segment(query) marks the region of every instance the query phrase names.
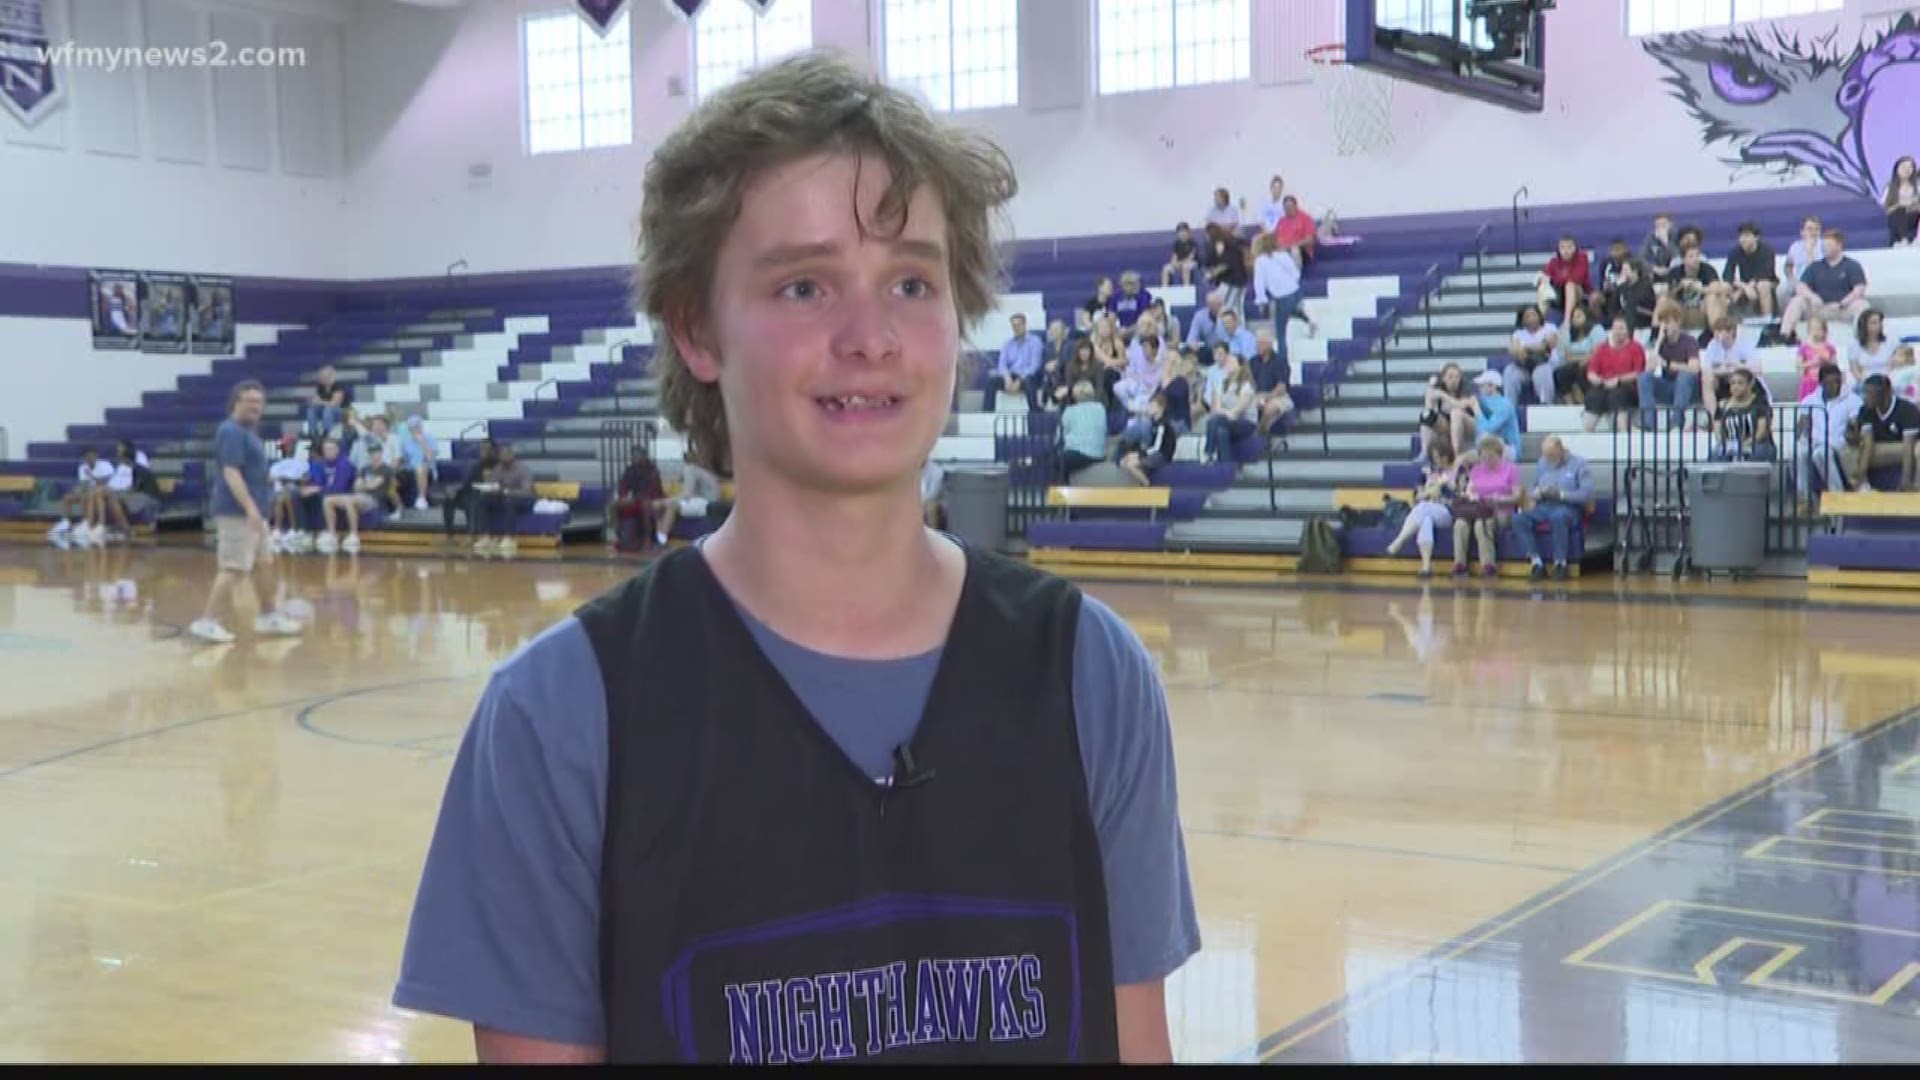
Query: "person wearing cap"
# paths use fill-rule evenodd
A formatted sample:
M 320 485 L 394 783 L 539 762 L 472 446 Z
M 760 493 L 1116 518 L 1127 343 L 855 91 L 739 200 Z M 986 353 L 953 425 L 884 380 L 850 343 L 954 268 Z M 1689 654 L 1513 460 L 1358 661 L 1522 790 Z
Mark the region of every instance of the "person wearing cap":
M 1477 440 L 1492 436 L 1499 438 L 1506 447 L 1510 459 L 1517 461 L 1521 443 L 1516 406 L 1503 394 L 1503 377 L 1499 371 L 1487 370 L 1475 377 L 1475 384 L 1479 391 L 1479 414 L 1476 436 Z
M 1886 375 L 1877 373 L 1868 377 L 1863 384 L 1864 405 L 1849 426 L 1846 436 L 1846 449 L 1841 452 L 1843 468 L 1855 491 L 1874 491 L 1868 479 L 1872 470 L 1899 467 L 1901 473 L 1898 491 L 1913 491 L 1916 464 L 1920 462 L 1920 405 L 1894 396 L 1890 379 Z
M 392 455 L 389 463 L 395 467 L 398 492 L 402 502 L 411 502 L 415 510 L 426 510 L 429 506 L 427 497 L 431 486 L 433 464 L 436 458 L 436 446 L 424 427 L 424 420 L 419 414 L 408 416 L 397 440 L 397 455 Z

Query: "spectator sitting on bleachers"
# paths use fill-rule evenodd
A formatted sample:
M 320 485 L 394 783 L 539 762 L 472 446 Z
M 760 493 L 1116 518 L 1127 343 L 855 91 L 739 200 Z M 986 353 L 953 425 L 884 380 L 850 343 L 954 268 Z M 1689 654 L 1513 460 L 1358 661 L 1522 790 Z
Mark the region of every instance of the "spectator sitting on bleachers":
M 1114 317 L 1109 313 L 1099 316 L 1092 336 L 1095 354 L 1101 365 L 1101 375 L 1097 385 L 1103 406 L 1113 410 L 1117 404 L 1116 391 L 1118 382 L 1123 377 L 1128 360 L 1128 344 L 1120 337 Z
M 1885 373 L 1890 367 L 1893 353 L 1900 343 L 1886 337 L 1883 312 L 1869 307 L 1858 317 L 1854 344 L 1848 360 L 1851 377 L 1857 383 L 1863 383 L 1868 376 L 1875 373 Z
M 1172 285 L 1176 276 L 1182 285 L 1192 285 L 1194 272 L 1198 264 L 1198 245 L 1187 222 L 1183 221 L 1177 225 L 1175 237 L 1171 247 L 1171 256 L 1167 264 L 1163 267 L 1161 281 L 1163 287 Z
M 1267 434 L 1277 422 L 1295 407 L 1290 392 L 1292 368 L 1284 352 L 1279 350 L 1271 330 L 1262 327 L 1256 335 L 1256 353 L 1245 363 L 1256 393 L 1255 406 L 1256 427 L 1263 434 Z
M 1166 402 L 1165 417 L 1179 435 L 1184 435 L 1193 429 L 1193 416 L 1200 378 L 1197 362 L 1192 352 L 1177 352 L 1173 363 L 1164 371 L 1160 391 Z
M 1820 384 L 1820 372 L 1825 366 L 1838 364 L 1837 348 L 1828 340 L 1828 324 L 1825 318 L 1816 315 L 1807 321 L 1807 339 L 1802 341 L 1796 350 L 1801 372 L 1801 378 L 1797 397 L 1804 399 L 1817 390 Z
M 1643 242 L 1639 256 L 1649 269 L 1653 285 L 1663 285 L 1669 281 L 1674 264 L 1678 261 L 1679 248 L 1672 238 L 1672 218 L 1670 214 L 1660 213 L 1655 218 L 1652 230 Z
M 1179 435 L 1167 417 L 1168 399 L 1164 392 L 1153 394 L 1148 407 L 1149 428 L 1147 436 L 1138 443 L 1124 448 L 1118 464 L 1139 486 L 1151 486 L 1152 476 L 1172 460 L 1177 446 Z
M 337 381 L 335 369 L 331 363 L 325 363 L 319 370 L 313 393 L 304 410 L 305 427 L 309 435 L 323 436 L 331 433 L 340 422 L 345 408 L 353 401 L 351 388 Z
M 657 520 L 654 539 L 664 546 L 677 522 L 682 518 L 695 520 L 705 518 L 722 497 L 722 483 L 715 473 L 699 465 L 690 454 L 683 458 L 679 474 L 679 487 L 676 496 L 659 498 L 652 506 Z M 926 478 L 923 471 L 923 493 Z
M 1577 404 L 1584 400 L 1586 365 L 1592 354 L 1606 340 L 1607 332 L 1596 323 L 1590 306 L 1582 305 L 1571 309 L 1561 333 L 1562 343 L 1562 361 L 1554 370 L 1554 388 L 1556 399 Z
M 1818 216 L 1809 216 L 1803 219 L 1799 236 L 1790 244 L 1782 269 L 1779 287 L 1778 306 L 1783 315 L 1786 306 L 1797 294 L 1799 282 L 1807 269 L 1823 257 L 1822 224 Z
M 1540 553 L 1536 531 L 1542 523 L 1548 526 L 1553 577 L 1563 580 L 1568 578 L 1572 527 L 1581 521 L 1588 504 L 1592 502 L 1595 494 L 1590 468 L 1586 460 L 1569 452 L 1560 438 L 1549 435 L 1543 442 L 1533 484 L 1528 493 L 1532 505 L 1514 516 L 1513 527 L 1517 542 L 1531 564 L 1530 576 L 1536 581 L 1545 577 L 1546 567 Z
M 1205 416 L 1218 408 L 1229 367 L 1228 358 L 1235 355 L 1223 341 L 1213 345 L 1210 350 L 1211 362 L 1207 367 L 1201 368 L 1194 422 L 1194 429 L 1204 431 Z
M 1206 293 L 1204 305 L 1194 313 L 1188 325 L 1185 343 L 1188 349 L 1203 350 L 1210 355 L 1211 346 L 1221 339 L 1220 321 L 1224 308 L 1224 290 L 1215 289 Z
M 1690 243 L 1682 248 L 1681 265 L 1673 270 L 1669 283 L 1668 298 L 1681 306 L 1685 329 L 1697 332 L 1705 330 L 1726 314 L 1730 292 L 1706 259 L 1699 245 Z
M 384 414 L 377 413 L 365 422 L 364 427 L 357 431 L 348 454 L 356 469 L 363 472 L 371 466 L 373 448 L 378 447 L 381 452 L 381 460 L 397 480 L 385 488 L 383 495 L 387 509 L 397 512 L 403 505 L 397 478 L 404 472 L 413 472 L 402 465 L 404 456 L 401 447 L 402 441 L 399 435 L 391 431 L 389 421 Z
M 1077 334 L 1090 334 L 1096 329 L 1101 317 L 1107 313 L 1114 289 L 1113 278 L 1103 277 L 1098 280 L 1093 296 L 1077 308 L 1075 314 Z
M 1038 411 L 1039 376 L 1044 348 L 1041 338 L 1028 332 L 1026 316 L 1016 313 L 1010 317 L 1011 336 L 1001 349 L 984 387 L 983 410 L 989 413 L 997 412 L 998 394 L 1002 392 L 1021 395 L 1025 398 L 1028 411 Z
M 1300 207 L 1298 200 L 1293 196 L 1286 196 L 1282 202 L 1283 214 L 1272 235 L 1279 250 L 1293 253 L 1298 264 L 1303 268 L 1312 261 L 1317 252 L 1318 236 L 1318 225 L 1310 214 Z
M 1845 255 L 1844 235 L 1837 229 L 1828 229 L 1823 236 L 1824 257 L 1808 266 L 1801 276 L 1796 295 L 1783 312 L 1780 332 L 1787 340 L 1798 341 L 1800 320 L 1816 314 L 1828 319 L 1843 318 L 1850 321 L 1857 319 L 1867 308 L 1868 281 L 1864 270 L 1857 261 Z
M 1215 188 L 1212 204 L 1204 215 L 1204 222 L 1209 228 L 1216 227 L 1229 234 L 1237 235 L 1243 227 L 1240 209 L 1234 205 L 1231 194 L 1226 187 Z
M 361 514 L 375 511 L 392 497 L 394 478 L 391 466 L 387 463 L 385 449 L 381 443 L 375 442 L 366 447 L 366 468 L 354 470 L 353 489 L 350 493 L 326 495 L 322 504 L 326 531 L 319 541 L 319 548 L 323 553 L 338 549 L 351 553 L 357 553 L 361 547 L 358 532 Z M 349 533 L 343 543 L 338 539 L 336 512 L 345 515 Z
M 1543 318 L 1558 324 L 1564 320 L 1566 312 L 1582 305 L 1592 288 L 1592 275 L 1589 255 L 1569 233 L 1558 240 L 1556 252 L 1536 277 L 1535 284 L 1539 312 Z
M 1241 325 L 1240 315 L 1230 307 L 1222 313 L 1220 325 L 1220 343 L 1226 345 L 1228 350 L 1243 361 L 1252 357 L 1256 349 L 1257 343 L 1253 333 Z
M 1255 240 L 1254 249 L 1256 253 L 1252 284 L 1252 295 L 1254 303 L 1266 306 L 1270 315 L 1272 332 L 1276 337 L 1281 353 L 1285 355 L 1285 337 L 1288 323 L 1296 318 L 1306 323 L 1310 333 L 1317 333 L 1317 325 L 1304 310 L 1299 263 L 1292 252 L 1277 247 L 1271 236 L 1263 234 Z
M 1180 320 L 1169 312 L 1164 299 L 1156 297 L 1151 304 L 1148 312 L 1154 319 L 1158 327 L 1161 338 L 1170 346 L 1177 347 L 1182 339 Z
M 1420 424 L 1421 452 L 1417 461 L 1426 461 L 1436 443 L 1446 445 L 1450 453 L 1457 455 L 1457 448 L 1469 446 L 1475 437 L 1475 425 L 1478 418 L 1478 399 L 1458 363 L 1448 362 L 1439 374 L 1430 378 L 1425 389 Z
M 1773 319 L 1779 286 L 1775 251 L 1761 239 L 1758 225 L 1752 221 L 1740 225 L 1737 245 L 1727 256 L 1722 277 L 1731 309 L 1756 312 L 1769 323 Z
M 1778 458 L 1772 431 L 1772 407 L 1766 396 L 1757 390 L 1757 378 L 1749 368 L 1736 367 L 1731 370 L 1729 389 L 1712 413 L 1716 444 L 1710 456 L 1714 461 L 1755 461 L 1772 462 Z
M 479 456 L 467 467 L 456 491 L 442 504 L 445 535 L 451 538 L 454 534 L 454 519 L 456 511 L 464 511 L 469 536 L 477 536 L 481 522 L 478 503 L 482 485 L 493 486 L 492 474 L 498 465 L 498 452 L 494 443 L 489 441 L 482 445 Z
M 1727 394 L 1732 373 L 1739 368 L 1758 375 L 1759 357 L 1751 346 L 1739 340 L 1740 325 L 1731 315 L 1723 315 L 1712 327 L 1714 336 L 1702 353 L 1702 400 L 1705 410 L 1711 415 L 1716 413 L 1718 401 Z M 1769 397 L 1762 386 L 1760 391 L 1763 398 Z
M 504 558 L 512 558 L 518 550 L 514 535 L 517 518 L 534 502 L 534 483 L 531 473 L 524 462 L 519 461 L 512 443 L 501 442 L 497 444 L 498 460 L 485 486 L 476 485 L 477 503 L 479 514 L 479 538 L 472 549 L 476 555 L 497 554 Z
M 1896 161 L 1883 201 L 1888 224 L 1890 246 L 1903 247 L 1913 243 L 1920 232 L 1920 176 L 1916 176 L 1916 162 L 1912 156 L 1903 156 Z
M 1599 305 L 1601 322 L 1610 327 L 1616 316 L 1626 315 L 1631 326 L 1637 328 L 1650 325 L 1657 298 L 1654 273 L 1645 260 L 1632 256 L 1626 240 L 1616 238 L 1610 243 L 1609 257 L 1603 265 Z
M 308 481 L 299 488 L 301 523 L 303 528 L 316 538 L 317 551 L 330 555 L 338 550 L 338 539 L 330 531 L 330 517 L 324 507 L 328 496 L 352 494 L 354 490 L 355 471 L 351 461 L 341 453 L 339 441 L 331 436 L 321 439 L 321 458 L 310 462 Z
M 1060 425 L 1065 479 L 1070 483 L 1073 475 L 1105 459 L 1108 425 L 1107 411 L 1094 384 L 1084 380 L 1073 384 L 1074 403 L 1062 411 Z
M 1245 363 L 1238 355 L 1228 351 L 1219 361 L 1218 366 L 1222 368 L 1221 385 L 1210 407 L 1205 425 L 1204 452 L 1207 460 L 1212 462 L 1231 461 L 1232 446 L 1254 432 L 1256 423 L 1250 416 L 1256 403 L 1256 391 Z
M 276 552 L 295 552 L 307 549 L 311 542 L 305 530 L 305 518 L 300 503 L 300 490 L 308 480 L 317 448 L 312 440 L 300 441 L 290 432 L 281 438 L 279 446 L 280 457 L 269 465 L 269 477 L 273 490 L 272 503 L 269 513 L 269 547 Z
M 1140 275 L 1136 271 L 1128 270 L 1120 275 L 1120 291 L 1109 297 L 1108 306 L 1118 322 L 1123 335 L 1131 336 L 1140 317 L 1148 311 L 1153 299 L 1152 294 L 1143 289 Z
M 63 549 L 70 544 L 81 547 L 104 544 L 106 540 L 102 499 L 105 483 L 113 476 L 113 465 L 99 460 L 98 452 L 90 447 L 82 450 L 82 459 L 76 470 L 75 484 L 60 500 L 61 519 L 49 531 L 48 540 Z M 80 517 L 80 524 L 75 526 L 72 519 Z
M 1251 280 L 1250 256 L 1247 247 L 1238 235 L 1210 225 L 1207 256 L 1202 259 L 1209 286 L 1221 288 L 1224 293 L 1224 305 L 1227 310 L 1243 314 L 1244 294 Z
M 437 452 L 434 442 L 425 430 L 423 418 L 419 414 L 409 415 L 400 433 L 398 458 L 393 462 L 398 471 L 398 490 L 403 502 L 410 501 L 414 509 L 423 511 L 429 508 L 429 498 Z
M 1517 460 L 1521 445 L 1517 406 L 1513 400 L 1503 393 L 1504 379 L 1499 371 L 1486 370 L 1474 379 L 1478 391 L 1475 439 L 1482 444 L 1487 437 L 1498 438 L 1507 448 L 1508 454 Z
M 130 440 L 119 440 L 113 472 L 100 495 L 102 502 L 102 517 L 111 519 L 114 527 L 122 536 L 131 536 L 132 520 L 158 507 L 161 497 L 160 487 L 144 453 L 137 450 Z
M 1585 431 L 1594 432 L 1603 418 L 1612 429 L 1614 416 L 1632 409 L 1637 402 L 1637 384 L 1647 365 L 1647 356 L 1641 344 L 1633 337 L 1631 324 L 1625 315 L 1617 315 L 1613 321 L 1608 338 L 1590 357 L 1585 372 L 1586 391 L 1582 420 Z
M 1896 348 L 1888 372 L 1889 378 L 1896 395 L 1920 403 L 1920 366 L 1916 366 L 1915 348 L 1904 344 Z
M 1170 368 L 1173 354 L 1159 337 L 1157 325 L 1149 315 L 1140 322 L 1140 331 L 1128 348 L 1126 369 L 1113 391 L 1119 410 L 1127 416 L 1125 435 L 1143 442 L 1151 426 L 1148 407 L 1151 399 L 1159 390 L 1166 370 Z
M 1509 341 L 1509 362 L 1504 373 L 1504 387 L 1507 396 L 1517 405 L 1522 402 L 1526 387 L 1531 383 L 1538 403 L 1544 405 L 1555 404 L 1554 372 L 1562 359 L 1559 329 L 1545 322 L 1540 308 L 1530 305 L 1521 308 L 1516 316 L 1516 327 Z
M 1075 338 L 1069 360 L 1057 370 L 1043 369 L 1042 379 L 1045 401 L 1050 409 L 1063 409 L 1071 404 L 1072 387 L 1083 380 L 1097 386 L 1102 382 L 1104 375 L 1092 339 L 1088 337 Z
M 1463 576 L 1467 573 L 1468 539 L 1470 535 L 1478 542 L 1482 575 L 1489 578 L 1497 575 L 1497 532 L 1508 524 L 1518 506 L 1520 491 L 1519 473 L 1514 454 L 1508 451 L 1500 438 L 1490 435 L 1481 439 L 1478 445 L 1478 458 L 1468 470 L 1464 498 L 1454 503 L 1454 576 Z
M 1704 252 L 1705 234 L 1699 226 L 1690 224 L 1680 228 L 1675 238 L 1675 248 L 1683 258 L 1686 247 L 1691 246 L 1701 247 Z
M 1411 507 L 1399 533 L 1384 550 L 1387 557 L 1395 557 L 1410 539 L 1416 543 L 1421 561 L 1417 576 L 1424 578 L 1432 577 L 1432 558 L 1438 530 L 1449 528 L 1454 524 L 1451 509 L 1466 484 L 1456 456 L 1446 440 L 1435 440 L 1423 455 L 1424 471 L 1422 485 L 1415 491 Z
M 614 526 L 615 543 L 618 550 L 629 552 L 639 551 L 659 541 L 655 520 L 655 507 L 667 497 L 659 469 L 652 460 L 643 441 L 636 440 L 632 448 L 630 460 L 618 480 L 613 498 L 608 505 L 608 514 Z
M 1641 414 L 1641 428 L 1650 431 L 1659 431 L 1656 405 L 1671 403 L 1671 426 L 1677 428 L 1684 426 L 1690 409 L 1700 395 L 1700 343 L 1684 329 L 1685 316 L 1680 305 L 1670 299 L 1662 301 L 1655 312 L 1656 334 L 1648 356 L 1648 369 L 1638 377 L 1637 393 Z
M 1843 371 L 1837 364 L 1827 363 L 1818 368 L 1816 389 L 1801 398 L 1796 457 L 1797 488 L 1804 510 L 1811 510 L 1816 491 L 1812 483 L 1817 476 L 1820 482 L 1819 491 L 1842 491 L 1847 489 L 1847 476 L 1841 471 L 1850 429 L 1865 405 L 1848 384 Z
M 1913 491 L 1916 466 L 1920 464 L 1920 405 L 1894 396 L 1889 378 L 1883 374 L 1873 374 L 1863 382 L 1863 407 L 1849 426 L 1842 458 L 1843 468 L 1855 491 L 1873 491 L 1870 481 L 1871 471 L 1898 466 L 1901 472 L 1897 491 Z

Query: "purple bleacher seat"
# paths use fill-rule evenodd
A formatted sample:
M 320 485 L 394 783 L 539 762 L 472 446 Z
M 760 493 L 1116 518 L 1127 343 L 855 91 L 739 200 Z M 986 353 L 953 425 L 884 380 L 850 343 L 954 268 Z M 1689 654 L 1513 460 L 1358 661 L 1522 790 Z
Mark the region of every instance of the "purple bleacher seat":
M 1355 526 L 1342 531 L 1342 545 L 1344 554 L 1349 557 L 1385 557 L 1386 549 L 1397 533 L 1377 524 Z M 1525 556 L 1511 528 L 1501 528 L 1496 535 L 1496 555 L 1502 561 L 1522 560 Z M 1453 557 L 1452 528 L 1436 530 L 1434 560 L 1438 563 L 1450 562 Z M 1577 525 L 1570 533 L 1570 547 L 1577 562 L 1586 548 L 1586 529 Z M 1411 541 L 1400 553 L 1400 557 L 1411 560 L 1419 557 Z M 1478 560 L 1478 544 L 1470 545 L 1470 554 Z M 1543 557 L 1549 553 L 1541 546 L 1540 550 Z
M 1266 457 L 1270 441 L 1268 436 L 1256 431 L 1232 444 L 1230 451 L 1233 460 L 1243 465 L 1259 461 Z
M 1163 520 L 1154 522 L 1118 520 L 1045 520 L 1029 523 L 1026 540 L 1031 548 L 1067 548 L 1097 550 L 1158 550 L 1162 547 L 1169 525 Z
M 1237 477 L 1238 469 L 1230 463 L 1208 463 L 1189 461 L 1175 461 L 1164 466 L 1153 478 L 1156 485 L 1180 488 L 1196 488 L 1211 491 L 1223 490 L 1231 486 Z
M 1809 538 L 1807 557 L 1809 566 L 1828 568 L 1866 570 L 1920 570 L 1920 532 L 1901 534 L 1871 534 L 1850 532 L 1843 534 L 1815 534 Z

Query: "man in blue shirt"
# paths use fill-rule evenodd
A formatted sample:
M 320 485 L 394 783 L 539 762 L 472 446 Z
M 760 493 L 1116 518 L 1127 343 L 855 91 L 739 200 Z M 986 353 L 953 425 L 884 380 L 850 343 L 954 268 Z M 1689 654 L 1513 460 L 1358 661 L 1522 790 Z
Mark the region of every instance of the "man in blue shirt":
M 1257 346 L 1255 355 L 1247 361 L 1249 374 L 1256 393 L 1257 426 L 1264 435 L 1274 424 L 1294 408 L 1290 395 L 1291 367 L 1286 355 L 1278 350 L 1274 333 L 1268 328 L 1262 327 L 1256 335 Z
M 989 223 L 1016 189 L 1007 160 L 979 136 L 942 124 L 911 96 L 829 55 L 807 54 L 765 66 L 707 102 L 653 151 L 640 207 L 639 309 L 662 327 L 654 360 L 668 417 L 701 465 L 734 473 L 739 494 L 727 521 L 700 545 L 675 551 L 539 636 L 494 672 L 457 756 L 421 882 L 394 1003 L 473 1024 L 479 1058 L 499 1062 L 1171 1060 L 1163 981 L 1198 949 L 1165 700 L 1151 657 L 1113 611 L 1058 579 L 926 529 L 918 476 L 949 418 L 961 333 L 990 307 L 996 268 Z M 919 162 L 915 188 L 895 190 L 887 160 Z
M 1198 352 L 1205 356 L 1211 356 L 1211 346 L 1221 340 L 1220 321 L 1224 305 L 1224 293 L 1219 289 L 1206 293 L 1204 306 L 1191 317 L 1185 339 L 1187 348 Z
M 236 590 L 258 610 L 254 632 L 264 635 L 298 635 L 301 626 L 255 594 L 250 575 L 260 557 L 269 550 L 263 507 L 270 505 L 271 489 L 265 450 L 256 430 L 265 406 L 265 389 L 258 381 L 246 380 L 236 384 L 230 395 L 229 416 L 215 432 L 211 510 L 216 536 L 217 574 L 201 617 L 191 624 L 188 632 L 202 640 L 226 645 L 236 638 L 220 623 L 218 613 Z
M 1845 255 L 1844 235 L 1837 229 L 1828 229 L 1823 237 L 1824 258 L 1809 264 L 1801 275 L 1795 295 L 1782 314 L 1780 332 L 1791 340 L 1797 340 L 1804 320 L 1818 314 L 1831 323 L 1842 319 L 1852 324 L 1866 310 L 1868 281 L 1864 270 L 1857 261 Z
M 983 408 L 988 414 L 996 411 L 998 393 L 1002 391 L 1022 394 L 1026 400 L 1029 413 L 1040 411 L 1037 396 L 1042 358 L 1045 344 L 1039 336 L 1029 333 L 1025 316 L 1015 313 L 1010 319 L 1012 335 L 1001 351 L 984 390 Z
M 1503 378 L 1500 372 L 1489 370 L 1483 372 L 1474 380 L 1479 392 L 1480 415 L 1477 424 L 1476 441 L 1489 435 L 1500 438 L 1506 446 L 1509 459 L 1517 461 L 1521 443 L 1516 409 L 1512 401 L 1503 395 Z
M 1539 551 L 1537 531 L 1543 522 L 1549 528 L 1554 577 L 1563 581 L 1569 576 L 1571 527 L 1580 522 L 1595 494 L 1588 461 L 1569 453 L 1559 437 L 1549 437 L 1542 443 L 1542 458 L 1536 468 L 1535 482 L 1529 490 L 1532 506 L 1515 515 L 1513 529 L 1518 543 L 1532 563 L 1530 575 L 1535 581 L 1545 578 L 1546 569 Z
M 1257 344 L 1254 334 L 1241 325 L 1239 313 L 1229 308 L 1221 313 L 1220 330 L 1220 340 L 1226 344 L 1231 352 L 1243 360 L 1251 360 L 1257 349 Z

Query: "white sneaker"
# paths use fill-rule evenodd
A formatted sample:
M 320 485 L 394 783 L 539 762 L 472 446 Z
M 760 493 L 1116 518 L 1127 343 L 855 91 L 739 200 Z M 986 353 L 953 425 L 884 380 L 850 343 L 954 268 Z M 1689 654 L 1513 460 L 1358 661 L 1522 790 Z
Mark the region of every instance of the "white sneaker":
M 517 542 L 509 536 L 501 540 L 495 550 L 499 557 L 506 559 L 512 559 L 517 552 Z
M 94 525 L 91 531 L 91 537 L 92 541 L 95 545 L 105 547 L 108 542 L 108 534 L 104 524 Z
M 93 545 L 91 530 L 84 525 L 71 530 L 71 541 L 74 547 L 85 548 Z
M 202 618 L 194 621 L 189 627 L 189 632 L 192 636 L 212 643 L 223 644 L 232 643 L 235 639 L 234 635 L 212 619 Z
M 273 612 L 256 619 L 254 626 L 255 632 L 262 635 L 291 636 L 300 634 L 304 628 L 299 623 L 281 612 Z
M 341 550 L 347 553 L 358 553 L 361 548 L 361 541 L 357 534 L 350 534 L 341 544 Z
M 72 531 L 72 525 L 70 521 L 63 519 L 54 524 L 48 531 L 47 536 L 49 542 L 64 546 Z
M 656 530 L 655 537 L 657 544 L 664 547 L 669 541 L 668 535 L 664 532 Z
M 491 538 L 483 537 L 473 542 L 472 553 L 477 556 L 489 556 L 494 552 L 496 544 Z
M 303 532 L 296 534 L 292 549 L 300 553 L 308 553 L 315 550 L 315 538 Z
M 319 553 L 326 554 L 333 554 L 339 550 L 339 541 L 335 534 L 329 532 L 319 535 L 316 544 L 316 548 Z
M 430 508 L 427 500 L 423 497 L 417 497 L 413 504 L 413 508 L 417 511 L 425 511 Z

